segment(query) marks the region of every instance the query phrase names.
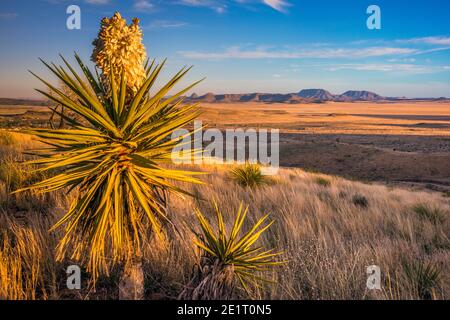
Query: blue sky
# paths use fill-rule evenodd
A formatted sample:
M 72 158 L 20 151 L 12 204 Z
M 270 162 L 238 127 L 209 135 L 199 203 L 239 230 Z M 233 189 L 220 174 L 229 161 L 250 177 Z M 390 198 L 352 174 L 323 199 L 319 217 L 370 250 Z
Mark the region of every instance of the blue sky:
M 30 69 L 47 75 L 37 58 L 58 61 L 58 52 L 70 57 L 75 49 L 88 62 L 92 48 L 91 43 L 96 36 L 101 18 L 119 11 L 128 19 L 136 16 L 140 18 L 144 33 L 144 42 L 149 56 L 159 59 L 167 57 L 169 61 L 166 71 L 166 78 L 183 65 L 195 65 L 187 80 L 192 81 L 204 77 L 208 78 L 194 90 L 198 93 L 295 92 L 305 88 L 323 88 L 337 94 L 350 89 L 374 91 L 382 95 L 415 97 L 432 96 L 450 96 L 450 24 L 448 19 L 450 0 L 409 1 L 403 0 L 297 0 L 45 0 L 2 0 L 0 4 L 0 97 L 37 97 L 32 88 L 40 85 L 26 70 Z M 81 7 L 81 30 L 67 30 L 66 25 L 66 7 L 75 3 Z M 382 30 L 369 30 L 366 26 L 366 8 L 374 3 L 381 8 Z

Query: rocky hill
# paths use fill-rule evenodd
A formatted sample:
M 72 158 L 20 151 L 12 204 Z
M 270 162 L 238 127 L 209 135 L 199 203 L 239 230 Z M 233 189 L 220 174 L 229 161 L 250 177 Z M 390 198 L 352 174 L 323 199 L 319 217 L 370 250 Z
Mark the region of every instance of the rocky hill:
M 296 93 L 281 94 L 279 93 L 256 93 L 234 94 L 219 94 L 209 93 L 199 96 L 195 93 L 186 99 L 191 102 L 222 103 L 253 102 L 280 103 L 318 103 L 330 101 L 341 102 L 364 101 L 378 101 L 385 100 L 385 98 L 375 93 L 368 91 L 348 91 L 339 95 L 333 94 L 326 90 L 322 89 L 304 89 Z

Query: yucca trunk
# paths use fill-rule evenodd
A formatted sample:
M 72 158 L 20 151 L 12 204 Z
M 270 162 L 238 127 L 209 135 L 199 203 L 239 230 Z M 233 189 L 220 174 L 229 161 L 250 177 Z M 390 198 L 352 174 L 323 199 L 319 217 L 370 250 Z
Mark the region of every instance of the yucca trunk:
M 144 275 L 142 265 L 142 257 L 135 257 L 123 265 L 124 269 L 121 277 L 119 283 L 119 300 L 143 300 L 144 296 Z
M 197 300 L 228 300 L 236 298 L 235 291 L 236 286 L 233 265 L 225 265 L 216 259 L 213 264 L 205 263 L 199 267 L 188 286 L 183 290 L 178 299 Z

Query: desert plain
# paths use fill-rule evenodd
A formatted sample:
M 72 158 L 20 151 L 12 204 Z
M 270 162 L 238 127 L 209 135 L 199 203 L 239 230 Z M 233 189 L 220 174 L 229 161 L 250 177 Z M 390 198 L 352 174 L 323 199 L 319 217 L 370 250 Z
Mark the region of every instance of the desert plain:
M 224 103 L 201 103 L 202 115 L 198 118 L 209 128 L 230 129 L 265 128 L 280 129 L 280 171 L 268 184 L 255 188 L 242 187 L 230 178 L 230 167 L 205 165 L 195 168 L 206 173 L 202 186 L 187 186 L 187 190 L 196 197 L 184 199 L 173 197 L 170 204 L 171 217 L 181 233 L 169 233 L 167 245 L 155 251 L 155 243 L 150 242 L 144 247 L 143 264 L 145 280 L 145 299 L 176 299 L 189 281 L 198 256 L 192 243 L 193 207 L 209 213 L 213 212 L 213 198 L 225 210 L 228 225 L 241 202 L 249 206 L 249 221 L 255 221 L 267 213 L 276 221 L 273 228 L 262 236 L 259 243 L 266 247 L 282 248 L 287 263 L 266 274 L 276 284 L 254 289 L 249 295 L 240 292 L 240 297 L 260 299 L 447 299 L 450 291 L 449 274 L 450 145 L 450 103 L 446 101 L 406 101 L 393 103 L 339 102 L 310 104 Z M 19 270 L 14 277 L 0 277 L 0 299 L 118 299 L 117 269 L 110 277 L 102 277 L 93 291 L 88 278 L 83 278 L 82 291 L 72 291 L 65 288 L 65 267 L 74 261 L 55 262 L 53 251 L 61 233 L 49 233 L 48 229 L 61 217 L 76 194 L 61 191 L 45 195 L 29 193 L 20 196 L 11 192 L 35 179 L 31 169 L 22 167 L 23 152 L 36 146 L 35 138 L 15 133 L 19 128 L 48 126 L 51 113 L 47 107 L 2 105 L 0 109 L 0 201 L 0 230 L 9 236 L 0 252 L 5 262 L 0 264 L 0 275 Z M 367 290 L 366 266 L 379 265 L 383 273 L 381 290 Z
M 450 191 L 450 101 L 405 101 L 403 102 L 337 102 L 302 104 L 264 103 L 201 103 L 202 115 L 198 118 L 209 128 L 271 128 L 280 130 L 280 166 L 285 167 L 295 167 L 362 181 L 375 181 L 415 188 L 446 192 Z M 0 106 L 0 126 L 12 128 L 27 126 L 43 126 L 47 124 L 50 113 L 48 108 L 43 106 Z

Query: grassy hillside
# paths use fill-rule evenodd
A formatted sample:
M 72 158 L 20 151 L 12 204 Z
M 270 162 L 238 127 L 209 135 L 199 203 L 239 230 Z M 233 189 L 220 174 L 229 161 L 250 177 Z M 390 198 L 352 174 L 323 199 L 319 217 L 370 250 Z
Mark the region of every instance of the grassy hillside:
M 295 299 L 448 299 L 450 295 L 450 199 L 439 193 L 417 192 L 349 181 L 338 177 L 309 173 L 299 169 L 282 169 L 270 183 L 253 188 L 243 187 L 230 178 L 228 166 L 204 166 L 197 168 L 211 173 L 204 177 L 205 184 L 201 186 L 184 186 L 197 197 L 183 199 L 171 197 L 169 211 L 174 226 L 167 225 L 166 242 L 153 240 L 145 245 L 144 262 L 146 299 L 175 299 L 188 282 L 199 255 L 192 242 L 193 231 L 199 228 L 195 223 L 193 210 L 197 205 L 204 213 L 213 215 L 212 201 L 216 200 L 229 222 L 242 201 L 249 206 L 249 224 L 269 212 L 276 222 L 261 239 L 263 245 L 285 251 L 280 259 L 287 260 L 287 264 L 275 268 L 267 275 L 273 282 L 252 290 L 250 298 Z M 49 228 L 66 209 L 73 195 L 60 192 L 49 195 L 26 193 L 11 196 L 10 192 L 37 179 L 31 168 L 20 167 L 19 162 L 23 160 L 22 151 L 37 144 L 29 137 L 4 132 L 0 133 L 0 297 L 17 299 L 32 298 L 42 299 L 51 298 L 94 299 L 117 298 L 118 270 L 112 270 L 109 277 L 103 276 L 98 282 L 95 290 L 89 287 L 87 274 L 83 275 L 82 291 L 66 290 L 66 269 L 74 261 L 54 262 L 54 250 L 60 233 L 48 233 Z M 366 289 L 366 267 L 374 264 L 380 266 L 382 274 L 382 291 L 370 291 Z M 249 297 L 242 291 L 242 297 Z

